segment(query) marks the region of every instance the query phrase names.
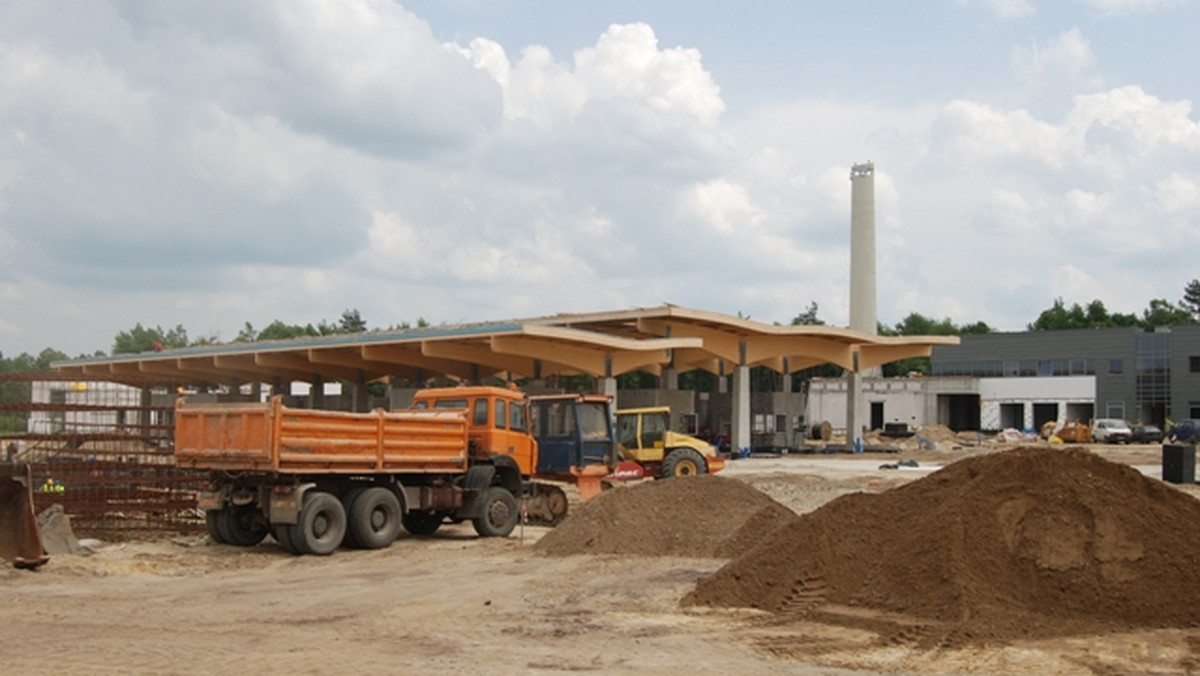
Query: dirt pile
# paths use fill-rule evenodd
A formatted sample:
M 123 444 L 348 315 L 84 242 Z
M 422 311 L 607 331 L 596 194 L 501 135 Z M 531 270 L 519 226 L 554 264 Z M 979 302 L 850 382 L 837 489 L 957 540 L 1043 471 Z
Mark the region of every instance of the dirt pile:
M 1046 637 L 1137 628 L 1195 626 L 1200 618 L 1200 500 L 1080 448 L 1027 447 L 961 460 L 927 477 L 880 494 L 852 494 L 837 499 L 780 530 L 703 581 L 684 600 L 685 605 L 759 608 L 777 613 L 868 626 L 890 637 L 932 644 Z
M 572 511 L 565 521 L 538 541 L 534 549 L 548 555 L 601 554 L 620 554 L 714 558 L 732 558 L 752 546 L 779 526 L 797 520 L 798 516 L 763 493 L 740 481 L 708 475 L 649 482 L 607 491 Z

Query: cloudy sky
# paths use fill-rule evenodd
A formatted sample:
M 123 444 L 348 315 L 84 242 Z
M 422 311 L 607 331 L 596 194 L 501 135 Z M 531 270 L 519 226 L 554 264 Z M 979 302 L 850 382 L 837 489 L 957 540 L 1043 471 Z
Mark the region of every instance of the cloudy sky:
M 1061 296 L 1069 303 L 1102 299 L 1112 311 L 1141 312 L 1154 297 L 1178 302 L 1185 284 L 1200 275 L 1200 4 L 1183 0 L 967 0 L 810 2 L 685 0 L 343 0 L 51 1 L 0 0 L 0 349 L 7 357 L 52 347 L 73 355 L 111 350 L 113 335 L 140 323 L 231 341 L 244 324 L 329 322 L 356 307 L 372 329 L 425 319 L 435 324 L 671 304 L 785 323 L 815 301 L 828 324 L 848 324 L 850 165 L 870 159 L 876 165 L 879 321 L 893 325 L 911 312 L 1018 331 Z

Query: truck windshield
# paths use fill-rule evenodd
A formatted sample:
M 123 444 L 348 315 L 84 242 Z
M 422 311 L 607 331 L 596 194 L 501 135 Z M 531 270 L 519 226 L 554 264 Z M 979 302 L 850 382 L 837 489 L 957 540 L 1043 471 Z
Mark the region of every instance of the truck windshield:
M 582 438 L 586 440 L 600 440 L 609 438 L 609 421 L 606 405 L 599 403 L 581 403 L 578 408 Z

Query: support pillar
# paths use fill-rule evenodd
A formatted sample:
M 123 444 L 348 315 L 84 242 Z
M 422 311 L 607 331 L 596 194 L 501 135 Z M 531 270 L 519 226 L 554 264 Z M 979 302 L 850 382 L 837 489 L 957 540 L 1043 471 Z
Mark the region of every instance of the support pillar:
M 323 409 L 325 404 L 324 395 L 324 381 L 322 376 L 318 374 L 313 374 L 313 378 L 310 389 L 309 404 L 309 409 Z
M 669 367 L 662 370 L 660 388 L 668 390 L 678 390 L 678 371 L 673 367 Z
M 619 405 L 617 399 L 617 382 L 613 372 L 611 355 L 606 355 L 604 361 L 605 374 L 603 378 L 598 380 L 599 393 L 607 395 L 612 398 L 614 405 L 614 409 Z
M 354 412 L 367 412 L 369 409 L 369 397 L 365 380 L 365 372 L 359 368 L 357 381 L 351 388 L 351 410 Z
M 731 451 L 737 454 L 744 450 L 749 449 L 751 442 L 750 411 L 750 388 L 749 367 L 745 365 L 739 365 L 734 368 L 733 381 L 731 428 Z
M 863 427 L 866 420 L 865 399 L 862 392 L 863 374 L 859 370 L 859 356 L 856 351 L 853 362 L 854 369 L 847 374 L 847 410 L 846 443 L 854 448 L 856 452 L 861 450 L 863 442 Z

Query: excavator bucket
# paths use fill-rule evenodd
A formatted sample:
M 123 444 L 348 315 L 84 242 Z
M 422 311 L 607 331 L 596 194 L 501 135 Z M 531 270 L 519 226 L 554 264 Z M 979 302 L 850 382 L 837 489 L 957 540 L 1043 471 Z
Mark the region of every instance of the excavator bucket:
M 28 464 L 0 465 L 0 557 L 12 562 L 15 567 L 33 569 L 45 564 L 49 559 L 40 539 L 34 507 L 31 470 Z

